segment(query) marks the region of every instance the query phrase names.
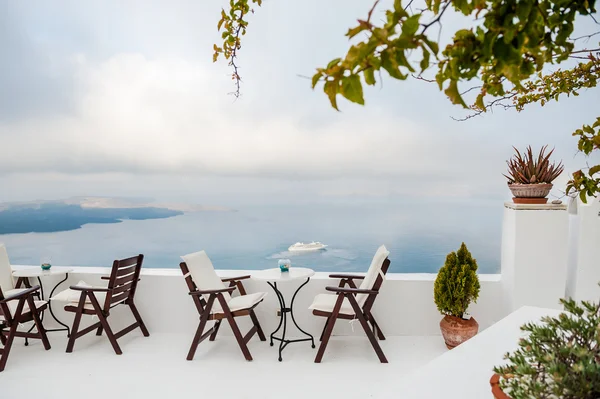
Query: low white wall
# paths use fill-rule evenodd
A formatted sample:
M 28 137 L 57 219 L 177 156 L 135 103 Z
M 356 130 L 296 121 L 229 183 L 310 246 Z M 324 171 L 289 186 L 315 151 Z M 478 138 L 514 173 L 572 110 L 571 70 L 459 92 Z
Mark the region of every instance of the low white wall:
M 401 335 L 440 335 L 439 322 L 441 318 L 433 300 L 433 284 L 436 274 L 398 274 L 392 273 L 387 276 L 374 307 L 373 313 L 385 334 L 390 336 Z M 198 324 L 199 316 L 190 297 L 181 272 L 177 269 L 144 269 L 136 296 L 136 303 L 150 331 L 161 332 L 185 333 L 192 337 Z M 471 305 L 470 312 L 484 329 L 507 315 L 508 309 L 503 298 L 500 275 L 480 275 L 481 289 L 479 303 Z M 329 273 L 317 273 L 299 293 L 294 304 L 294 314 L 300 327 L 318 337 L 325 323 L 325 318 L 313 316 L 308 308 L 317 293 L 325 293 L 325 286 L 337 286 L 338 281 L 327 278 Z M 273 290 L 264 282 L 250 279 L 243 282 L 248 292 L 264 291 L 268 293 L 265 301 L 258 306 L 256 311 L 265 332 L 270 334 L 277 326 L 279 319 L 276 313 L 278 302 Z M 57 292 L 81 280 L 93 285 L 106 285 L 106 281 L 99 279 L 109 273 L 109 268 L 76 267 Z M 334 331 L 335 335 L 364 334 L 358 321 L 352 324 L 345 320 L 339 320 Z M 125 306 L 117 306 L 111 315 L 112 322 L 117 328 L 131 322 L 132 318 Z M 53 308 L 58 318 L 68 325 L 72 325 L 73 315 L 63 311 L 64 304 L 54 301 Z M 288 304 L 300 282 L 292 282 L 278 285 Z M 43 282 L 47 297 L 52 287 L 59 281 L 60 277 L 44 277 Z M 223 276 L 237 276 L 253 273 L 247 270 L 217 272 Z M 288 328 L 292 337 L 297 334 L 288 317 Z M 47 326 L 53 325 L 53 321 L 47 313 L 45 320 Z M 243 320 L 243 331 L 250 327 L 246 316 Z M 231 334 L 227 326 L 220 331 L 226 334 Z M 85 325 L 92 323 L 92 317 L 88 317 Z M 31 266 L 12 266 L 17 269 Z

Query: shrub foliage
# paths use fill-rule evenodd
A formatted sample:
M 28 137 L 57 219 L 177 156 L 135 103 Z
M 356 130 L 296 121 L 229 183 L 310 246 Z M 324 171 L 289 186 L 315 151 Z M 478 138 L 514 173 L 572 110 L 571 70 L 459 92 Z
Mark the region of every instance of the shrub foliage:
M 460 248 L 457 252 L 452 252 L 447 255 L 444 266 L 439 271 L 434 286 L 434 299 L 438 309 L 443 315 L 452 315 L 458 317 L 463 317 L 471 301 L 476 302 L 480 289 L 480 285 L 477 273 L 477 265 L 476 258 L 475 260 L 463 242 Z
M 500 384 L 504 391 L 514 398 L 536 398 L 593 399 L 600 398 L 600 305 L 584 301 L 579 303 L 569 299 L 560 301 L 568 313 L 563 313 L 556 317 L 547 317 L 542 319 L 542 324 L 527 323 L 520 329 L 529 335 L 519 342 L 519 348 L 511 354 L 507 353 L 505 357 L 508 361 L 506 365 L 493 368 L 502 377 Z

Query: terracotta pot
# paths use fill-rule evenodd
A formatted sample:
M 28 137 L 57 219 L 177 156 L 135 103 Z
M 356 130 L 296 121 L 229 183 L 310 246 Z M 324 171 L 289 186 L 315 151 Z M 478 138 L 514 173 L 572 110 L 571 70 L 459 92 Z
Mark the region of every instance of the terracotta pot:
M 440 321 L 440 328 L 448 349 L 452 349 L 476 335 L 479 327 L 477 321 L 473 318 L 466 320 L 455 316 L 447 315 Z
M 502 389 L 499 384 L 500 376 L 501 375 L 495 374 L 491 377 L 490 381 L 491 389 L 495 399 L 511 399 Z
M 513 195 L 513 203 L 534 204 L 543 204 L 547 203 L 547 197 L 554 185 L 550 183 L 530 184 L 520 184 L 512 183 L 514 184 L 507 184 Z

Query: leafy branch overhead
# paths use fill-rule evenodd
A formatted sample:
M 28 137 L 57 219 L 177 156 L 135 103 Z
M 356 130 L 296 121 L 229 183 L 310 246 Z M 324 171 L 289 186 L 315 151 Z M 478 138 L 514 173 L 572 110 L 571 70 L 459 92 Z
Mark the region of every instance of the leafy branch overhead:
M 425 0 L 422 8 L 415 7 L 414 0 L 395 0 L 392 6 L 384 10 L 377 10 L 381 0 L 374 1 L 365 18 L 357 20 L 357 24 L 349 29 L 345 35 L 353 41 L 346 54 L 317 69 L 312 78 L 312 88 L 321 85 L 333 108 L 338 109 L 338 95 L 360 105 L 365 104 L 364 85 L 373 86 L 385 74 L 396 80 L 405 80 L 412 76 L 424 80 L 427 73 L 435 74 L 435 82 L 451 101 L 469 110 L 471 114 L 466 119 L 479 115 L 497 106 L 522 110 L 529 104 L 537 103 L 543 105 L 551 101 L 558 101 L 563 94 L 577 96 L 581 90 L 595 88 L 600 77 L 600 43 L 596 41 L 600 34 L 600 24 L 595 17 L 595 0 Z M 233 68 L 232 78 L 236 83 L 238 96 L 240 79 L 236 63 L 237 52 L 240 48 L 240 36 L 246 32 L 247 22 L 245 18 L 251 10 L 250 3 L 261 4 L 260 0 L 231 0 L 229 12 L 223 11 L 219 29 L 223 28 L 224 47 L 215 46 L 215 61 L 222 53 Z M 574 173 L 567 187 L 567 193 L 578 193 L 585 202 L 587 196 L 600 195 L 600 164 Z M 451 42 L 442 49 L 439 44 L 439 34 L 448 9 L 473 19 L 472 26 L 454 32 Z M 572 133 L 579 138 L 579 150 L 588 155 L 600 149 L 600 127 L 597 121 Z M 599 30 L 580 37 L 573 37 L 576 21 L 591 20 Z M 543 74 L 544 66 L 558 64 L 568 60 L 578 62 L 573 68 Z
M 241 48 L 241 37 L 246 34 L 248 23 L 246 19 L 247 15 L 254 12 L 249 3 L 251 3 L 261 6 L 263 0 L 231 0 L 229 11 L 221 10 L 221 18 L 217 25 L 218 32 L 222 30 L 222 36 L 223 42 L 221 46 L 214 44 L 213 47 L 214 52 L 213 57 L 213 62 L 216 62 L 221 54 L 229 62 L 229 66 L 233 69 L 231 77 L 235 85 L 234 97 L 239 97 L 240 93 L 241 77 L 239 74 L 239 68 L 236 62 L 238 52 Z

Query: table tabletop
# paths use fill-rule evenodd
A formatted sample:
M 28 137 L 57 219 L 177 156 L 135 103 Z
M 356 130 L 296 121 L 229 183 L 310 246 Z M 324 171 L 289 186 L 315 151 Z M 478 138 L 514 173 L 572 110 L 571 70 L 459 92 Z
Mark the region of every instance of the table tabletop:
M 73 269 L 64 268 L 58 269 L 54 269 L 52 268 L 48 270 L 44 270 L 40 268 L 30 268 L 13 271 L 13 276 L 18 278 L 21 277 L 37 277 L 50 276 L 63 275 L 73 271 Z
M 315 274 L 314 270 L 308 268 L 294 267 L 290 267 L 288 272 L 282 272 L 279 268 L 275 268 L 254 272 L 251 274 L 253 279 L 261 280 L 271 282 L 281 282 L 297 280 L 310 278 Z

